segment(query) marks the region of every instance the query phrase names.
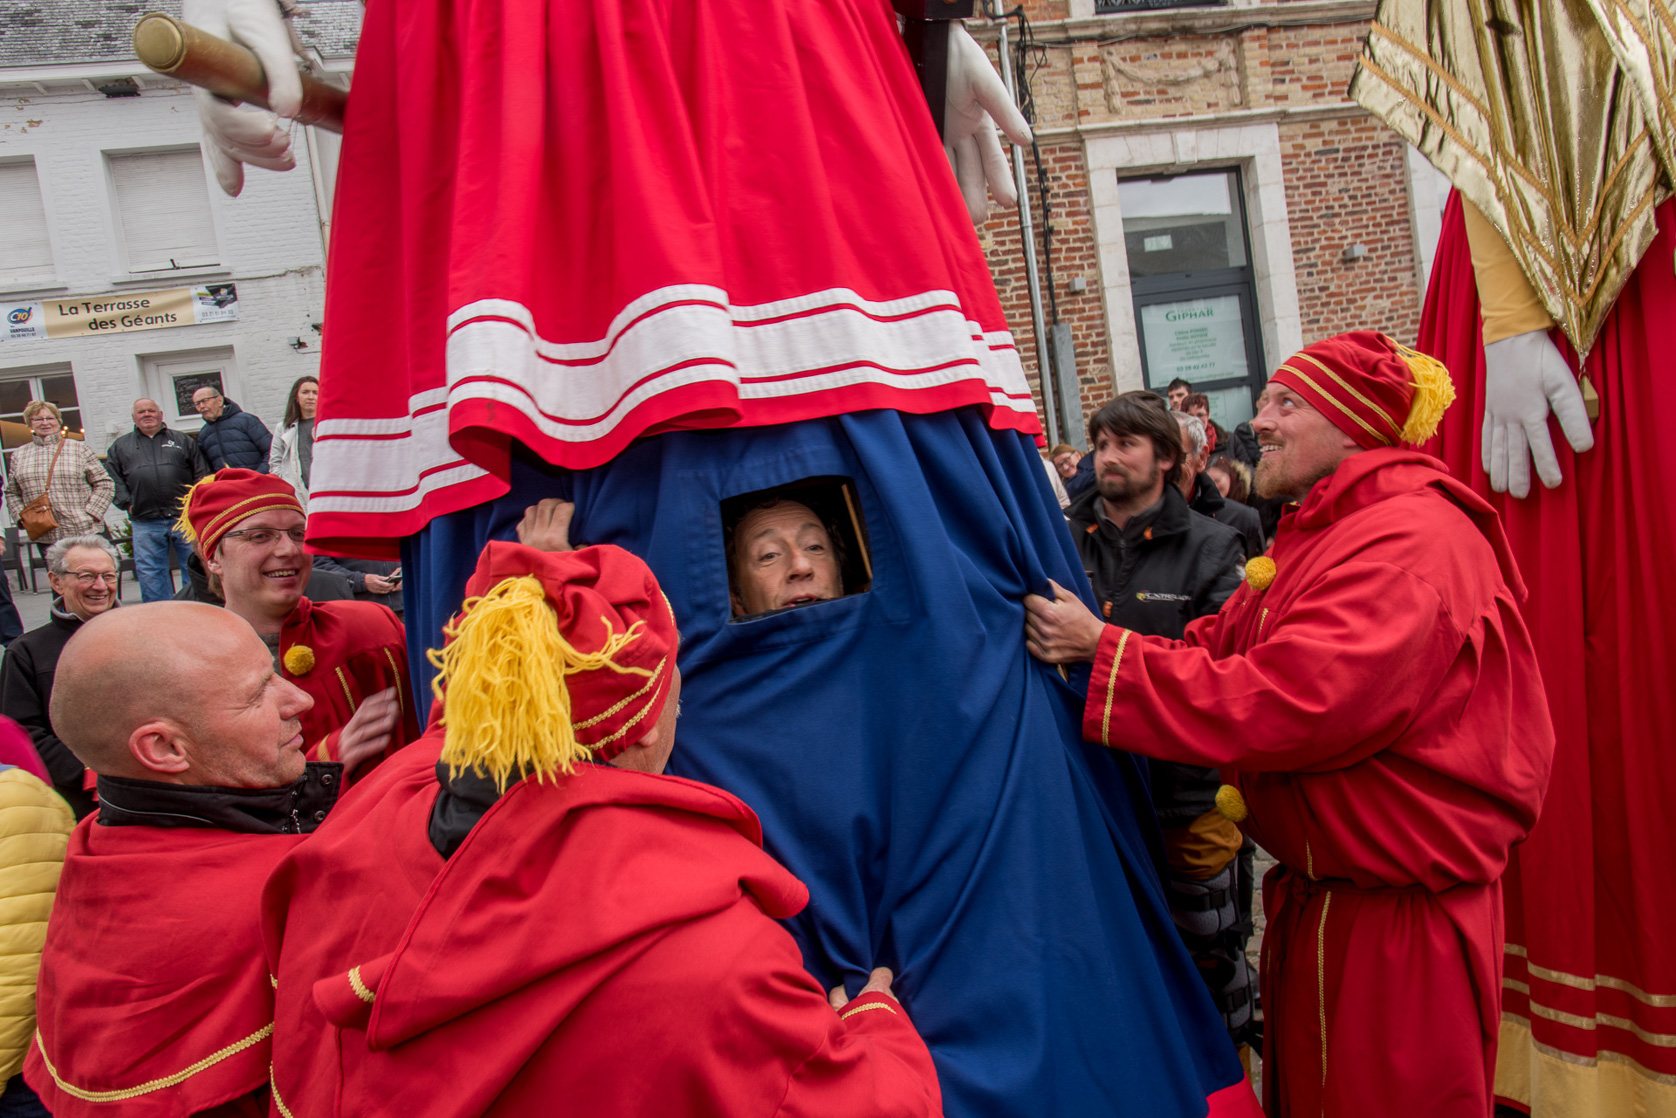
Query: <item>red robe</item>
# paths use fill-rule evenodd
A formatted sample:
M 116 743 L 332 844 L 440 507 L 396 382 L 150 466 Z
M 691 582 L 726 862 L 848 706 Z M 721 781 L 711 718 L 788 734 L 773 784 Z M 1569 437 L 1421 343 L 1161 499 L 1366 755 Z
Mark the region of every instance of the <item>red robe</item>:
M 110 1115 L 126 1118 L 181 1118 L 215 1108 L 223 1115 L 264 1115 L 273 1022 L 272 991 L 261 945 L 258 905 L 262 883 L 279 859 L 297 846 L 303 836 L 238 834 L 215 829 L 98 826 L 94 816 L 82 822 L 71 837 L 43 951 L 37 989 L 37 1034 L 25 1061 L 24 1076 L 57 1118 Z
M 1355 454 L 1282 520 L 1272 555 L 1279 573 L 1266 592 L 1244 585 L 1216 616 L 1195 621 L 1179 643 L 1107 627 L 1094 665 L 1084 728 L 1089 739 L 1174 761 L 1218 766 L 1243 792 L 1250 814 L 1242 826 L 1281 862 L 1265 881 L 1265 1107 L 1271 1117 L 1482 1118 L 1489 1114 L 1498 1017 L 1502 931 L 1499 882 L 1511 849 L 1534 825 L 1547 783 L 1554 741 L 1534 653 L 1517 606 L 1523 589 L 1492 509 L 1419 452 L 1390 448 Z
M 1676 428 L 1676 270 L 1676 201 L 1657 209 L 1657 235 L 1615 303 L 1584 366 L 1601 399 L 1593 450 L 1575 455 L 1553 422 L 1549 426 L 1564 481 L 1552 491 L 1535 482 L 1525 500 L 1492 494 L 1480 462 L 1480 422 L 1485 372 L 1476 286 L 1458 201 L 1452 200 L 1445 216 L 1418 346 L 1450 367 L 1459 398 L 1438 432 L 1437 455 L 1502 513 L 1512 548 L 1532 583 L 1525 609 L 1539 657 L 1558 741 L 1552 792 L 1530 841 L 1516 852 L 1507 877 L 1507 976 L 1497 1092 L 1538 1115 L 1668 1114 L 1676 1104 L 1676 899 L 1669 862 L 1676 835 L 1669 791 L 1675 787 L 1676 663 L 1676 495 L 1668 476 L 1669 439 Z M 1557 330 L 1553 337 L 1576 369 L 1576 358 Z
M 301 717 L 308 761 L 338 761 L 338 733 L 367 696 L 394 687 L 402 716 L 384 757 L 419 736 L 420 728 L 409 680 L 405 628 L 390 608 L 372 602 L 342 601 L 315 603 L 305 597 L 283 623 L 280 642 L 282 675 L 312 696 L 315 706 Z M 305 646 L 313 653 L 313 664 L 306 672 L 294 673 L 285 658 L 297 646 Z
M 941 1115 L 940 1095 L 930 1055 L 899 1004 L 872 994 L 834 1013 L 778 920 L 796 914 L 808 901 L 805 887 L 763 851 L 757 817 L 732 795 L 699 783 L 587 764 L 557 784 L 517 783 L 489 810 L 446 864 L 429 842 L 426 829 L 439 789 L 433 770 L 440 739 L 430 735 L 372 774 L 336 809 L 330 822 L 277 869 L 263 897 L 265 941 L 277 974 L 275 1102 L 297 1115 L 510 1116 L 559 1112 L 595 1115 Z

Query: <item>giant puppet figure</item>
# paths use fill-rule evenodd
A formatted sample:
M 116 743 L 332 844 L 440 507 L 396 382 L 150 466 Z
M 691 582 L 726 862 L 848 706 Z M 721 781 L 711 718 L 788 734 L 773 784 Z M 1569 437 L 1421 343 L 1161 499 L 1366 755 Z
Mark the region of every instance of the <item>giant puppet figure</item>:
M 1676 1113 L 1676 892 L 1670 888 L 1669 852 L 1676 847 L 1676 814 L 1669 809 L 1676 759 L 1668 740 L 1676 714 L 1671 624 L 1676 618 L 1676 496 L 1661 465 L 1676 418 L 1676 205 L 1667 200 L 1676 172 L 1676 19 L 1668 0 L 1466 3 L 1383 0 L 1352 88 L 1357 99 L 1421 149 L 1458 189 L 1445 218 L 1418 344 L 1452 369 L 1463 407 L 1432 449 L 1497 505 L 1531 592 L 1524 609 L 1540 659 L 1557 739 L 1552 784 L 1542 819 L 1507 871 L 1504 1008 L 1497 1074 L 1498 1097 L 1541 1118 Z M 1531 459 L 1543 488 L 1530 486 Z
M 564 3 L 371 0 L 365 12 L 336 188 L 310 541 L 343 553 L 403 557 L 411 641 L 435 647 L 485 541 L 509 537 L 526 507 L 547 496 L 574 500 L 573 542 L 620 545 L 647 560 L 675 607 L 687 696 L 675 772 L 732 790 L 761 814 L 768 848 L 809 886 L 813 902 L 790 926 L 815 977 L 856 990 L 875 966 L 889 966 L 935 1060 L 950 1115 L 1127 1114 L 1160 1117 L 1256 1113 L 1256 1101 L 1168 916 L 1145 785 L 1135 759 L 1080 742 L 1079 714 L 1086 685 L 1031 661 L 1022 645 L 1023 595 L 1055 581 L 1088 589 L 1033 444 L 1039 420 L 967 211 L 985 211 L 984 182 L 1010 195 L 988 108 L 1028 137 L 982 52 L 958 26 L 948 40 L 950 171 L 888 0 L 568 0 Z M 793 608 L 734 616 L 727 510 L 755 494 L 798 484 L 849 534 L 847 593 Z M 284 168 L 291 158 L 270 119 L 210 102 L 205 112 L 223 185 L 237 186 L 241 161 Z M 265 50 L 270 74 L 290 65 L 271 0 L 233 0 L 220 29 Z

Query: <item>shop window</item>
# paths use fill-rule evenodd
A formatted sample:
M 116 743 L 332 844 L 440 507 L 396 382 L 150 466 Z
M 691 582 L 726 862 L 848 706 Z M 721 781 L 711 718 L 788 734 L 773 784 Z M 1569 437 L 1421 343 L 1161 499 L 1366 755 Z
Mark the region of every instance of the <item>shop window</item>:
M 724 552 L 726 556 L 733 621 L 740 621 L 870 591 L 873 571 L 867 532 L 853 481 L 845 477 L 816 477 L 730 497 L 721 502 Z
M 33 400 L 45 400 L 59 407 L 66 437 L 84 441 L 85 435 L 76 384 L 69 365 L 59 364 L 23 370 L 7 370 L 0 382 L 0 446 L 8 473 L 11 454 L 31 441 L 32 432 L 23 419 L 24 408 Z
M 1239 173 L 1232 169 L 1193 174 L 1125 180 L 1119 182 L 1120 206 L 1146 387 L 1161 394 L 1178 377 L 1209 398 L 1211 417 L 1228 430 L 1252 417 L 1254 397 L 1266 380 L 1256 309 L 1257 302 Z
M 220 259 L 200 148 L 195 147 L 170 151 L 106 154 L 128 273 L 135 274 L 215 266 Z

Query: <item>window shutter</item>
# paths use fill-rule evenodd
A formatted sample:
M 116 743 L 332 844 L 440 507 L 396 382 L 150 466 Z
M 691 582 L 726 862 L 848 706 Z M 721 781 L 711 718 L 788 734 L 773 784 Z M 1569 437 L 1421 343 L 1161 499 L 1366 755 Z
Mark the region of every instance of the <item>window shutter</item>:
M 196 148 L 177 151 L 107 155 L 114 187 L 130 273 L 136 273 L 215 265 L 219 258 L 200 151 Z
M 0 164 L 0 276 L 21 276 L 52 272 L 54 267 L 44 208 L 35 165 L 31 158 Z

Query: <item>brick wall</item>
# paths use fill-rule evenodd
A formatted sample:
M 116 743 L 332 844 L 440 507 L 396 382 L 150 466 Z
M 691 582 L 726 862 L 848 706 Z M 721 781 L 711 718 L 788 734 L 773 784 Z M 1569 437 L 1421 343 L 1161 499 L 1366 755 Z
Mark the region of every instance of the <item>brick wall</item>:
M 1410 344 L 1417 335 L 1422 296 L 1417 279 L 1409 214 L 1406 143 L 1370 116 L 1283 126 L 1281 134 L 1288 211 L 1305 345 L 1347 329 L 1378 329 Z M 1346 246 L 1364 244 L 1368 254 L 1350 263 L 1342 258 Z

